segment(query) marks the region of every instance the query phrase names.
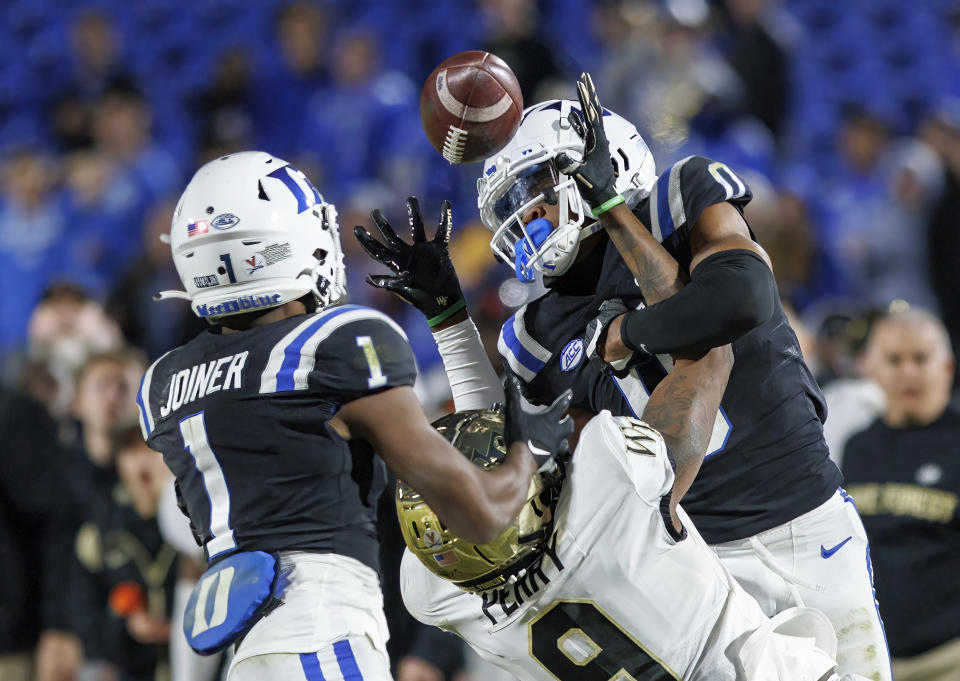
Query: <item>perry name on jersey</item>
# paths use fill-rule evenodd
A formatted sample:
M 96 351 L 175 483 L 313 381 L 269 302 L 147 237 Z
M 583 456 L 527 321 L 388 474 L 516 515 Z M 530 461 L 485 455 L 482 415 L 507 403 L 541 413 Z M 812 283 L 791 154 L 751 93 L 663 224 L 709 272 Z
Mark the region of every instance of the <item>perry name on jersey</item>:
M 732 344 L 736 362 L 716 420 L 705 463 L 683 504 L 709 543 L 736 540 L 779 525 L 815 507 L 833 495 L 842 478 L 830 459 L 821 432 L 826 413 L 824 397 L 803 360 L 798 341 L 779 305 L 770 319 Z M 604 299 L 621 298 L 633 309 L 645 304 L 630 270 L 604 233 L 589 238 L 607 240 L 561 277 L 544 280 L 551 290 L 521 308 L 503 325 L 498 346 L 506 367 L 526 383 L 529 399 L 547 405 L 566 388 L 574 390 L 573 406 L 596 414 L 605 408 L 617 414 L 641 416 L 649 395 L 670 368 L 670 358 L 642 357 L 627 372 L 614 375 L 598 360 L 586 359 L 582 341 L 587 325 Z M 726 201 L 741 211 L 753 196 L 747 184 L 725 165 L 697 155 L 672 164 L 659 176 L 650 193 L 633 211 L 684 268 L 691 262 L 689 235 L 706 207 Z
M 344 304 L 232 334 L 213 327 L 157 360 L 145 373 L 138 396 L 142 429 L 149 445 L 162 453 L 176 480 L 195 529 L 211 559 L 238 550 L 299 550 L 340 553 L 377 569 L 374 502 L 386 481 L 385 467 L 366 442 L 342 439 L 327 423 L 343 403 L 388 388 L 413 384 L 417 373 L 413 355 L 403 331 L 385 315 L 369 308 Z

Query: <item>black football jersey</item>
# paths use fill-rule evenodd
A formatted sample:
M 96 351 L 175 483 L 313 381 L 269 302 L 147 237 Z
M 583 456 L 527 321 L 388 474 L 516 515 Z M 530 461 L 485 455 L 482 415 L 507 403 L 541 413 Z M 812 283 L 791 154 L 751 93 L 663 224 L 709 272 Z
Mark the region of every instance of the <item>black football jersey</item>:
M 733 343 L 735 362 L 702 468 L 682 503 L 706 541 L 716 543 L 739 539 L 776 526 L 816 507 L 835 492 L 843 478 L 829 458 L 822 427 L 827 412 L 823 395 L 802 358 L 798 342 L 779 304 L 771 319 Z M 583 335 L 603 300 L 621 297 L 630 308 L 643 306 L 643 297 L 629 269 L 608 237 L 602 232 L 591 239 L 603 240 L 561 277 L 544 280 L 551 290 L 518 310 L 502 327 L 498 346 L 506 367 L 525 382 L 529 399 L 546 404 L 568 387 L 574 391 L 572 407 L 596 413 L 606 408 L 616 415 L 641 415 L 651 392 L 671 367 L 669 356 L 651 357 L 634 365 L 623 375 L 615 375 L 597 359 L 585 360 Z M 649 196 L 633 210 L 640 220 L 685 268 L 692 261 L 688 235 L 706 207 L 726 200 L 740 210 L 753 198 L 747 184 L 724 164 L 694 155 L 675 163 L 659 176 Z
M 413 355 L 403 331 L 385 315 L 366 307 L 344 305 L 236 333 L 208 330 L 157 360 L 145 373 L 138 396 L 143 431 L 149 445 L 162 453 L 175 478 L 192 523 L 211 560 L 239 550 L 300 550 L 344 554 L 377 569 L 376 501 L 385 484 L 385 466 L 364 440 L 343 440 L 327 423 L 344 403 L 392 387 L 413 385 L 417 374 Z

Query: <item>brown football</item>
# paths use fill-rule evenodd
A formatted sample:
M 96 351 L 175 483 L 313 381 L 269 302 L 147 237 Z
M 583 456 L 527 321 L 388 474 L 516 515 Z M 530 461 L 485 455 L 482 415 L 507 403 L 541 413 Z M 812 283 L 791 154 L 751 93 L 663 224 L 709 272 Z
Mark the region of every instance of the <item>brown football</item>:
M 422 125 L 432 145 L 452 164 L 467 163 L 484 160 L 504 147 L 514 135 L 519 127 L 523 106 L 521 90 L 515 75 L 504 61 L 491 53 L 483 51 L 465 51 L 452 56 L 441 63 L 427 78 L 421 94 L 420 107 Z

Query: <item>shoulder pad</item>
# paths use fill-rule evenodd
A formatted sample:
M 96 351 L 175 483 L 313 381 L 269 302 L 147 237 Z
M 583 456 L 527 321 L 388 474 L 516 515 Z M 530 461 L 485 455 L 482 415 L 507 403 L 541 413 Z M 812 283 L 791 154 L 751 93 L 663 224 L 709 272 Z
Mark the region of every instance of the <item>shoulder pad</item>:
M 498 341 L 498 349 L 501 355 L 515 374 L 526 382 L 531 382 L 552 357 L 552 353 L 543 346 L 528 333 L 524 318 L 527 306 L 523 305 L 503 325 Z
M 656 239 L 662 242 L 676 232 L 685 233 L 695 224 L 704 210 L 711 205 L 728 201 L 739 207 L 745 206 L 752 198 L 752 193 L 746 183 L 725 164 L 700 156 L 689 156 L 669 166 L 659 177 L 652 188 L 649 198 L 650 228 Z
M 352 324 L 367 322 L 364 333 L 368 334 L 380 332 L 407 343 L 407 337 L 401 328 L 385 314 L 371 308 L 355 305 L 343 305 L 317 312 L 295 327 L 278 341 L 271 350 L 261 378 L 259 392 L 263 394 L 291 390 L 305 390 L 309 386 L 308 377 L 315 367 L 318 350 L 323 342 L 338 330 Z

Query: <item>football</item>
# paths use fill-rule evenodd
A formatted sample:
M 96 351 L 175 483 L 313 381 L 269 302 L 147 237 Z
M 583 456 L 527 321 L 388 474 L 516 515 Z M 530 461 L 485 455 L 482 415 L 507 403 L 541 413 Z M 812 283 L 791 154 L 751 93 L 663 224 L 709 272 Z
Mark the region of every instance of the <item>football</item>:
M 483 51 L 465 51 L 450 57 L 437 66 L 427 79 L 421 93 L 420 108 L 422 125 L 432 145 L 452 164 L 469 163 L 483 160 L 500 150 L 509 142 L 519 127 L 523 106 L 521 90 L 515 75 L 504 61 L 491 53 Z

